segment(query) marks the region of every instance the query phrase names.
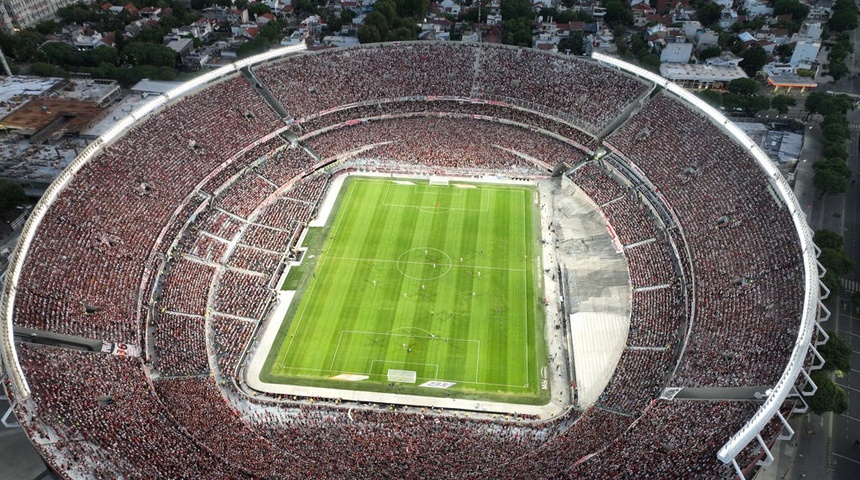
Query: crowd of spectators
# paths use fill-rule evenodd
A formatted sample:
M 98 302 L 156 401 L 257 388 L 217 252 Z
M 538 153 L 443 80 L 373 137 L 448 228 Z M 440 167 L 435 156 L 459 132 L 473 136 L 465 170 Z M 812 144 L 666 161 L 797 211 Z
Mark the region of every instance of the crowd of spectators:
M 651 242 L 637 244 L 624 249 L 624 253 L 628 262 L 631 284 L 634 288 L 664 285 L 672 283 L 676 278 L 675 270 L 671 260 L 672 255 L 667 244 L 658 239 Z
M 624 349 L 614 373 L 607 386 L 597 400 L 597 405 L 605 409 L 637 417 L 645 408 L 650 401 L 659 396 L 668 375 L 674 365 L 674 355 L 670 349 L 650 347 L 646 348 L 636 347 Z
M 267 286 L 278 264 L 273 255 L 293 245 L 316 210 L 330 179 L 324 172 L 306 177 L 269 205 L 260 204 L 278 188 L 304 174 L 315 162 L 371 144 L 382 160 L 443 167 L 534 171 L 534 165 L 504 148 L 550 163 L 582 157 L 580 149 L 523 128 L 461 116 L 506 113 L 502 117 L 559 132 L 557 122 L 507 107 L 446 102 L 386 103 L 354 110 L 431 115 L 357 123 L 337 112 L 345 125 L 286 150 L 280 137 L 256 145 L 255 141 L 283 124 L 243 78 L 238 76 L 178 102 L 138 126 L 81 169 L 51 207 L 39 227 L 16 292 L 15 325 L 140 345 L 140 326 L 135 324 L 143 272 L 158 265 L 153 256 L 179 235 L 187 217 L 201 205 L 199 197 L 184 205 L 201 181 L 207 193 L 221 192 L 215 204 L 245 221 L 212 207 L 186 233 L 178 256 L 169 263 L 155 308 L 153 361 L 18 343 L 18 354 L 32 390 L 36 416 L 18 415 L 32 437 L 45 441 L 40 450 L 61 472 L 81 471 L 97 478 L 346 478 L 518 478 L 585 477 L 718 478 L 728 471 L 714 457 L 715 450 L 750 417 L 758 404 L 653 400 L 669 371 L 676 334 L 682 320 L 679 283 L 664 276 L 668 252 L 660 239 L 627 249 L 636 285 L 670 287 L 635 291 L 630 337 L 619 367 L 597 406 L 541 425 L 448 416 L 433 410 L 342 408 L 302 400 L 274 406 L 259 400 L 247 418 L 224 399 L 209 374 L 204 312 L 211 313 L 211 345 L 221 371 L 230 377 L 274 294 Z M 766 182 L 742 148 L 727 142 L 712 124 L 665 96 L 656 96 L 606 143 L 635 163 L 671 202 L 684 227 L 682 260 L 696 266 L 696 320 L 689 347 L 672 386 L 737 386 L 773 384 L 795 339 L 803 287 L 798 246 L 782 233 L 793 230 L 787 212 L 770 196 Z M 584 60 L 494 46 L 405 44 L 365 47 L 305 55 L 256 70 L 284 106 L 299 119 L 345 103 L 411 96 L 448 95 L 494 99 L 512 98 L 569 112 L 596 131 L 647 89 L 643 83 Z M 589 165 L 573 180 L 594 192 L 625 246 L 658 236 L 651 211 Z M 214 275 L 214 303 L 205 301 Z M 191 262 L 183 254 L 198 256 L 212 265 Z M 151 380 L 150 367 L 170 378 Z M 228 241 L 239 243 L 227 260 Z M 238 176 L 253 161 L 259 168 Z M 324 120 L 308 120 L 307 126 L 324 125 Z M 754 446 L 743 455 L 754 459 Z
M 547 54 L 539 51 L 484 44 L 421 43 L 413 44 L 363 46 L 346 50 L 323 51 L 296 57 L 284 62 L 267 65 L 255 69 L 256 74 L 269 88 L 281 104 L 298 120 L 348 104 L 407 97 L 443 96 L 503 101 L 555 111 L 576 120 L 595 135 L 628 105 L 647 90 L 646 83 L 580 58 Z
M 603 205 L 601 209 L 610 225 L 614 228 L 622 245 L 626 246 L 642 241 L 657 237 L 657 228 L 655 224 L 655 217 L 651 210 L 644 204 L 638 196 L 625 195 L 614 201 Z
M 38 231 L 39 241 L 32 243 L 19 283 L 15 304 L 15 324 L 44 330 L 125 343 L 138 343 L 139 327 L 132 319 L 137 318 L 139 289 L 146 262 L 158 236 L 176 209 L 197 184 L 228 157 L 278 126 L 278 118 L 243 78 L 237 77 L 181 100 L 136 127 L 81 168 L 45 214 Z M 92 237 L 112 239 L 108 244 L 93 248 Z M 118 251 L 117 255 L 106 255 L 105 250 Z
M 328 159 L 374 144 L 372 152 L 373 157 L 395 160 L 403 163 L 451 168 L 476 168 L 515 171 L 526 171 L 536 168 L 534 164 L 513 153 L 513 151 L 541 161 L 549 165 L 580 158 L 583 153 L 571 145 L 539 134 L 531 130 L 510 125 L 470 118 L 445 115 L 441 116 L 415 116 L 373 121 L 344 126 L 326 134 L 305 139 L 309 147 L 323 158 Z
M 625 195 L 625 188 L 620 185 L 619 182 L 594 162 L 586 162 L 567 174 L 568 178 L 576 184 L 588 196 L 599 206 L 621 197 Z
M 644 290 L 633 290 L 632 295 L 630 325 L 626 345 L 634 347 L 663 347 L 672 346 L 681 336 L 679 330 L 682 326 L 686 317 L 680 287 L 676 283 L 670 287 Z
M 235 183 L 220 196 L 217 198 L 216 205 L 220 208 L 242 218 L 248 218 L 261 203 L 275 192 L 277 186 L 256 174 L 250 174 Z
M 229 377 L 234 375 L 241 356 L 248 344 L 254 331 L 256 323 L 251 321 L 237 319 L 216 314 L 212 318 L 212 328 L 213 332 L 212 349 L 216 352 L 218 364 L 222 374 Z
M 794 345 L 803 299 L 802 257 L 796 238 L 783 232 L 794 232 L 789 212 L 771 194 L 768 182 L 744 148 L 730 141 L 709 121 L 666 95 L 654 98 L 606 141 L 610 147 L 619 151 L 632 162 L 659 188 L 680 218 L 695 270 L 695 310 L 690 342 L 673 383 L 679 386 L 714 387 L 734 387 L 748 385 L 769 385 L 776 382 Z
M 80 463 L 94 465 L 86 474 L 105 473 L 101 478 L 187 478 L 192 475 L 209 478 L 251 478 L 188 438 L 160 406 L 151 384 L 144 373 L 141 359 L 66 349 L 18 344 L 19 361 L 30 371 L 37 371 L 41 374 L 30 376 L 29 383 L 37 409 L 33 427 L 62 442 L 55 467 L 64 462 L 71 466 Z
M 179 259 L 171 264 L 171 269 L 162 283 L 161 298 L 156 304 L 161 310 L 191 314 L 201 316 L 205 313 L 209 290 L 215 273 L 215 268 L 209 265 L 185 259 Z
M 243 273 L 228 269 L 221 274 L 218 281 L 214 307 L 216 311 L 235 315 L 240 317 L 261 320 L 265 304 L 275 295 L 266 286 L 269 280 L 268 275 Z
M 154 323 L 153 335 L 155 352 L 153 366 L 164 375 L 178 376 L 203 375 L 209 373 L 209 365 L 207 360 L 204 318 L 200 316 L 175 313 L 162 311 L 157 315 L 157 319 Z

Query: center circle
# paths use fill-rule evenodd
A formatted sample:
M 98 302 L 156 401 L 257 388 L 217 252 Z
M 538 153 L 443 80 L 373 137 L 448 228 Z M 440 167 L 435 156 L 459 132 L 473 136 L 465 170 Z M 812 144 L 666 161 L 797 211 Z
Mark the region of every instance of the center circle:
M 404 277 L 415 280 L 434 280 L 440 278 L 448 273 L 452 268 L 452 261 L 449 255 L 443 251 L 432 247 L 416 247 L 404 252 L 398 257 L 397 264 L 397 268 Z

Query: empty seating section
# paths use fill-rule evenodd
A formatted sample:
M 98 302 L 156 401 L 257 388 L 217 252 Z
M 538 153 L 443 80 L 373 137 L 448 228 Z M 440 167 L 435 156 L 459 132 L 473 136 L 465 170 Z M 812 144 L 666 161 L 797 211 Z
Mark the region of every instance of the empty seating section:
M 210 371 L 206 351 L 206 340 L 204 334 L 204 318 L 200 316 L 162 312 L 157 315 L 153 333 L 155 352 L 156 352 L 154 366 L 163 375 L 171 376 L 206 375 Z
M 726 140 L 719 130 L 705 119 L 669 97 L 662 95 L 652 100 L 606 141 L 636 164 L 661 191 L 680 218 L 695 270 L 695 310 L 691 343 L 673 383 L 682 386 L 714 387 L 773 384 L 783 371 L 784 362 L 795 343 L 798 320 L 801 316 L 803 279 L 801 256 L 796 238 L 786 232 L 794 232 L 789 213 L 770 195 L 768 182 L 753 161 L 740 146 Z

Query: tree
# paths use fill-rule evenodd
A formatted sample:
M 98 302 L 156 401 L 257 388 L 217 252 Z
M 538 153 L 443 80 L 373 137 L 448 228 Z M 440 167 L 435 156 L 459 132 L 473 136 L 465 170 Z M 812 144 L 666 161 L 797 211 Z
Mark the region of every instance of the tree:
M 834 231 L 827 229 L 820 229 L 815 231 L 813 239 L 816 245 L 820 248 L 842 249 L 844 242 L 843 237 Z
M 818 389 L 814 395 L 806 399 L 807 403 L 813 412 L 819 415 L 829 412 L 840 414 L 844 413 L 848 407 L 847 397 L 844 390 L 833 382 L 828 373 L 820 371 L 816 371 L 811 374 L 813 382 L 817 385 Z
M 697 95 L 711 105 L 718 108 L 722 105 L 722 95 L 719 91 L 708 89 L 698 91 Z
M 505 0 L 501 2 L 500 11 L 503 20 L 511 20 L 519 18 L 526 18 L 530 19 L 533 17 L 533 13 L 531 9 L 532 6 L 530 0 Z
M 372 25 L 365 25 L 359 29 L 357 35 L 359 40 L 361 44 L 372 43 L 377 43 L 382 41 L 382 36 L 379 31 L 377 27 Z
M 558 47 L 560 52 L 569 52 L 574 55 L 584 55 L 585 49 L 583 33 L 579 31 L 575 31 L 570 33 L 568 37 L 561 40 Z
M 12 211 L 18 206 L 26 202 L 27 200 L 23 187 L 16 182 L 6 179 L 0 179 L 0 212 L 5 215 Z
M 778 16 L 786 14 L 790 14 L 792 18 L 795 22 L 800 22 L 805 19 L 809 12 L 809 7 L 797 0 L 776 0 L 773 4 L 774 16 Z
M 30 65 L 30 74 L 43 77 L 68 77 L 68 72 L 61 68 L 44 62 L 35 62 Z
M 759 112 L 767 110 L 771 108 L 771 101 L 766 97 L 758 95 L 755 95 L 748 97 L 748 102 L 746 108 L 744 109 L 746 114 L 749 116 L 755 116 Z
M 517 18 L 510 20 L 505 20 L 503 23 L 503 36 L 502 43 L 510 45 L 516 45 L 526 47 L 531 46 L 532 37 L 531 36 L 531 20 L 527 18 Z
M 813 184 L 820 193 L 820 198 L 827 194 L 840 194 L 846 191 L 848 180 L 851 176 L 851 172 L 844 160 L 840 160 L 832 162 L 820 161 L 813 165 L 814 171 Z
M 852 352 L 852 347 L 837 333 L 829 330 L 826 332 L 829 337 L 828 343 L 818 347 L 818 351 L 825 360 L 825 364 L 823 368 L 826 372 L 836 370 L 846 372 L 850 372 L 850 360 Z
M 14 35 L 14 44 L 11 53 L 19 63 L 29 62 L 34 56 L 45 39 L 44 35 L 32 30 L 23 30 Z
M 858 27 L 857 12 L 846 9 L 834 10 L 828 24 L 831 31 L 838 32 L 854 30 Z
M 747 78 L 739 78 L 730 81 L 726 88 L 729 92 L 741 95 L 750 96 L 756 94 L 758 91 L 758 84 L 754 80 Z
M 702 50 L 698 53 L 698 58 L 703 61 L 709 58 L 721 56 L 722 50 L 719 46 L 712 46 L 706 48 Z
M 771 106 L 781 114 L 786 114 L 790 108 L 796 105 L 796 101 L 794 98 L 784 95 L 778 95 L 773 97 L 771 101 Z
M 756 45 L 751 47 L 744 53 L 743 58 L 739 65 L 741 66 L 750 77 L 754 77 L 758 71 L 762 68 L 767 61 L 767 54 L 762 47 Z
M 606 9 L 605 21 L 610 25 L 616 26 L 618 25 L 633 26 L 633 14 L 631 9 L 624 3 L 620 0 L 609 0 L 603 5 Z
M 720 18 L 722 11 L 720 5 L 715 2 L 701 2 L 696 8 L 696 13 L 699 20 L 704 26 L 709 26 L 715 24 Z
M 168 66 L 173 67 L 176 63 L 176 52 L 166 46 L 142 42 L 132 42 L 126 45 L 122 53 L 122 58 L 127 62 L 137 66 L 144 65 L 149 65 L 157 67 L 162 66 Z

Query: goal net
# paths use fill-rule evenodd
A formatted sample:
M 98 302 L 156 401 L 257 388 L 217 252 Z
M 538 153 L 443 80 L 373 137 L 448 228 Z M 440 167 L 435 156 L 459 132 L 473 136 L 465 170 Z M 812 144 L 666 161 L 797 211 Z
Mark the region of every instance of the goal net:
M 448 186 L 449 184 L 449 179 L 445 177 L 432 176 L 429 180 L 429 185 L 435 185 Z
M 401 370 L 393 369 L 389 369 L 387 375 L 389 382 L 408 383 L 415 383 L 417 378 L 416 371 Z

